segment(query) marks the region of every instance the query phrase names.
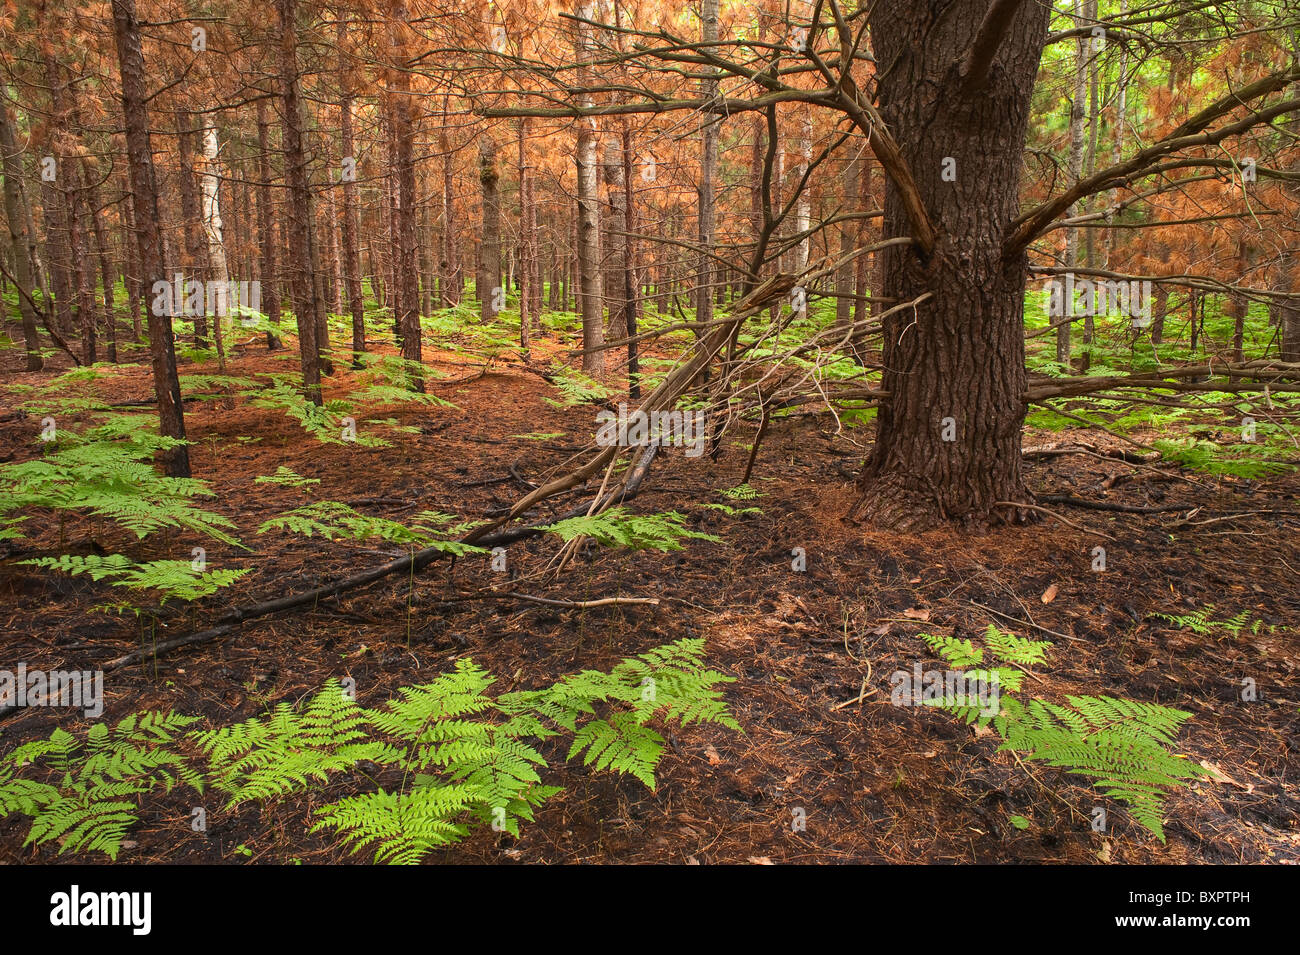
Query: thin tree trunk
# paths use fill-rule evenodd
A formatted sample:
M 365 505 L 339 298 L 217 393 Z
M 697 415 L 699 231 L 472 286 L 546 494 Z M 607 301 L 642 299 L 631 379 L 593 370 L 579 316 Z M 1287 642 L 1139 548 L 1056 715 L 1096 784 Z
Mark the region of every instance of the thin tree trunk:
M 280 319 L 280 300 L 276 259 L 276 240 L 272 230 L 272 199 L 269 136 L 269 125 L 266 114 L 266 100 L 260 96 L 257 102 L 258 152 L 257 228 L 260 257 L 260 277 L 263 305 L 271 327 L 278 327 Z M 275 333 L 268 329 L 266 333 L 268 351 L 280 348 L 280 342 Z
M 299 335 L 304 391 L 307 398 L 318 405 L 323 403 L 320 354 L 318 349 L 317 320 L 322 304 L 318 299 L 313 237 L 312 197 L 308 182 L 302 131 L 303 120 L 297 59 L 296 0 L 277 0 L 280 35 L 280 64 L 283 102 L 283 144 L 289 195 L 288 233 L 294 306 Z
M 343 265 L 348 307 L 351 316 L 353 345 L 353 367 L 361 368 L 361 354 L 366 350 L 363 291 L 360 274 L 356 213 L 357 206 L 356 157 L 353 139 L 353 125 L 352 106 L 353 102 L 352 81 L 347 65 L 345 50 L 346 22 L 341 14 L 337 27 L 341 97 L 341 152 L 349 168 L 346 173 L 342 173 L 342 227 Z
M 578 133 L 576 147 L 577 185 L 577 221 L 576 266 L 578 274 L 579 297 L 583 334 L 583 372 L 600 379 L 605 373 L 605 351 L 596 349 L 604 343 L 603 312 L 599 251 L 600 229 L 597 144 L 598 134 L 594 118 L 588 116 L 578 120 Z M 590 64 L 595 54 L 590 25 L 578 21 L 575 25 L 575 42 L 578 64 L 579 106 L 591 106 L 592 98 L 584 89 L 591 83 Z M 576 9 L 581 15 L 581 5 L 579 1 Z
M 534 310 L 533 292 L 535 248 L 535 212 L 532 207 L 532 184 L 527 163 L 526 146 L 527 120 L 521 117 L 517 131 L 520 225 L 519 253 L 520 267 L 520 343 L 522 348 L 527 349 L 529 345 L 529 322 Z
M 186 114 L 181 112 L 175 116 L 180 159 L 179 186 L 185 245 L 185 275 L 189 280 L 206 283 L 211 280 L 210 268 L 206 258 L 207 251 L 202 234 L 202 218 L 196 182 L 193 140 L 194 134 Z M 204 350 L 209 345 L 206 312 L 206 296 L 200 290 L 198 311 L 192 315 L 194 327 L 194 346 Z M 187 292 L 183 285 L 173 291 L 178 300 L 186 300 Z
M 628 373 L 630 398 L 636 399 L 640 397 L 640 380 L 637 335 L 639 301 L 637 271 L 637 248 L 635 238 L 635 218 L 632 161 L 631 128 L 625 117 L 622 124 L 621 149 L 625 195 L 623 207 L 625 239 L 624 295 L 626 306 L 626 333 L 629 338 L 628 347 Z
M 476 292 L 480 307 L 480 320 L 486 324 L 496 319 L 500 298 L 504 292 L 500 285 L 501 280 L 499 178 L 496 163 L 496 144 L 489 132 L 483 132 L 479 140 L 479 177 L 482 203 L 480 239 L 480 253 Z
M 1067 165 L 1068 187 L 1078 182 L 1082 174 L 1085 143 L 1084 126 L 1087 114 L 1085 100 L 1087 88 L 1088 34 L 1082 34 L 1076 40 L 1076 56 L 1069 130 L 1070 145 Z M 1074 312 L 1074 302 L 1061 294 L 1063 314 L 1052 318 L 1061 322 L 1057 328 L 1057 360 L 1068 372 L 1070 365 L 1072 328 Z M 1070 226 L 1066 231 L 1064 267 L 1070 273 L 1078 266 L 1079 230 Z M 1085 0 L 1074 0 L 1074 19 L 1076 29 L 1086 25 L 1083 16 Z M 1066 213 L 1071 218 L 1078 214 L 1079 208 L 1076 202 Z
M 17 287 L 18 306 L 26 351 L 26 371 L 38 371 L 44 368 L 37 328 L 36 315 L 32 305 L 33 295 L 32 238 L 28 232 L 29 214 L 25 208 L 25 196 L 23 191 L 22 158 L 17 145 L 6 102 L 0 97 L 0 159 L 3 163 L 5 212 L 14 264 L 14 275 Z
M 410 85 L 410 74 L 406 69 L 405 46 L 401 32 L 405 27 L 407 12 L 404 0 L 393 0 L 390 38 L 392 46 L 396 97 L 393 106 L 394 132 L 397 148 L 397 173 L 399 220 L 399 245 L 400 259 L 396 276 L 401 285 L 400 311 L 398 322 L 402 335 L 402 355 L 411 365 L 407 368 L 413 391 L 424 392 L 423 376 L 416 371 L 422 359 L 422 339 L 420 322 L 418 257 L 416 247 L 417 231 L 416 179 L 414 162 L 415 118 L 415 104 Z
M 698 193 L 697 240 L 700 248 L 696 264 L 695 318 L 698 323 L 709 323 L 713 317 L 713 287 L 715 279 L 715 265 L 709 253 L 713 250 L 716 227 L 715 184 L 718 173 L 718 134 L 720 119 L 707 109 L 703 113 L 700 160 L 700 176 Z M 701 0 L 700 12 L 701 40 L 703 44 L 717 43 L 718 38 L 719 0 Z M 708 103 L 718 95 L 718 81 L 714 72 L 710 70 L 700 82 L 701 98 Z
M 139 238 L 142 274 L 147 288 L 156 300 L 160 289 L 166 289 L 159 223 L 158 198 L 150 139 L 144 62 L 134 0 L 111 0 L 115 40 L 120 70 L 127 152 Z M 153 373 L 162 435 L 184 442 L 185 432 L 180 389 L 176 369 L 170 313 L 170 308 L 150 308 L 148 321 Z M 186 444 L 180 443 L 161 452 L 166 474 L 173 477 L 189 477 L 191 473 Z
M 608 337 L 614 339 L 627 337 L 629 325 L 628 315 L 631 298 L 627 275 L 630 266 L 627 247 L 627 193 L 620 135 L 609 135 L 606 140 L 604 152 L 604 167 L 609 199 L 608 260 L 606 291 L 609 312 Z
M 220 167 L 218 161 L 218 140 L 216 126 L 208 123 L 202 131 L 203 172 L 201 182 L 201 207 L 202 223 L 206 244 L 208 281 L 216 284 L 216 313 L 212 319 L 220 374 L 225 374 L 225 342 L 230 329 L 228 292 L 229 288 L 229 275 L 219 198 Z M 205 294 L 205 302 L 212 297 Z

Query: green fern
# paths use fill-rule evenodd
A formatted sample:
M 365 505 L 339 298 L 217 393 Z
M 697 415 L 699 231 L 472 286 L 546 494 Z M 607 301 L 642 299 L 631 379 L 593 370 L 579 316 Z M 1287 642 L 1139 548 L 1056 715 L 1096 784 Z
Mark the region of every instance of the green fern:
M 262 375 L 270 382 L 252 396 L 249 403 L 256 407 L 278 410 L 297 421 L 306 432 L 322 443 L 339 445 L 352 444 L 362 447 L 389 447 L 388 442 L 376 437 L 359 432 L 347 439 L 344 419 L 352 410 L 351 403 L 337 399 L 330 399 L 319 405 L 307 400 L 302 393 L 301 375 L 294 373 L 275 375 Z
M 1210 441 L 1189 438 L 1185 439 L 1157 439 L 1152 445 L 1161 452 L 1163 458 L 1195 471 L 1216 476 L 1227 476 L 1255 480 L 1271 475 L 1294 471 L 1297 467 L 1290 463 L 1269 458 L 1270 450 L 1268 445 L 1249 443 L 1221 445 Z
M 753 515 L 760 515 L 763 513 L 762 509 L 757 507 L 735 508 L 725 504 L 714 502 L 702 502 L 698 506 L 704 509 L 718 511 L 729 517 L 747 517 Z
M 173 713 L 148 711 L 127 716 L 110 731 L 108 723 L 93 724 L 83 741 L 59 728 L 49 738 L 22 745 L 0 761 L 0 815 L 21 814 L 32 819 L 24 846 L 58 842 L 59 853 L 100 851 L 115 860 L 128 830 L 138 821 L 137 798 L 160 787 L 168 791 L 179 781 L 202 793 L 203 781 L 170 746 L 179 731 L 197 719 Z
M 433 849 L 457 842 L 469 833 L 469 825 L 458 821 L 477 803 L 477 795 L 472 787 L 459 785 L 439 786 L 428 784 L 403 792 L 391 793 L 384 790 L 351 797 L 320 807 L 315 814 L 318 821 L 311 831 L 330 829 L 341 834 L 343 844 L 356 852 L 375 845 L 375 861 L 392 864 L 417 864 Z
M 18 563 L 38 566 L 74 575 L 86 573 L 94 580 L 110 579 L 113 586 L 154 590 L 163 594 L 163 604 L 167 599 L 176 598 L 188 602 L 209 596 L 250 573 L 251 569 L 227 569 L 200 571 L 194 569 L 191 562 L 182 560 L 160 560 L 139 564 L 120 554 L 112 554 L 104 557 L 96 555 L 65 555 L 24 560 Z
M 319 479 L 304 478 L 288 467 L 281 465 L 277 469 L 274 475 L 262 475 L 255 478 L 254 483 L 266 483 L 298 488 L 313 484 L 321 483 Z
M 467 659 L 429 683 L 405 688 L 378 709 L 363 709 L 339 683 L 331 683 L 302 705 L 278 704 L 266 716 L 189 735 L 206 766 L 206 780 L 225 796 L 227 809 L 316 790 L 346 775 L 377 788 L 316 807 L 312 831 L 331 830 L 354 852 L 371 848 L 380 862 L 416 863 L 436 848 L 454 843 L 479 824 L 518 836 L 520 821 L 532 821 L 536 808 L 561 791 L 540 781 L 547 764 L 534 743 L 566 732 L 574 737 L 568 753 L 596 769 L 631 774 L 653 789 L 664 740 L 650 722 L 708 722 L 738 730 L 719 688 L 731 679 L 703 668 L 703 640 L 681 640 L 621 662 L 608 673 L 584 671 L 544 689 L 489 696 L 492 677 Z M 24 813 L 33 819 L 28 845 L 58 840 L 62 851 L 103 851 L 115 858 L 124 835 L 137 820 L 136 804 L 143 793 L 181 781 L 201 791 L 205 780 L 166 745 L 193 718 L 143 712 L 124 719 L 110 732 L 106 724 L 92 726 L 84 745 L 64 730 L 20 747 L 0 761 L 0 814 Z
M 235 526 L 227 517 L 196 507 L 191 501 L 198 496 L 215 496 L 204 480 L 160 476 L 153 464 L 155 454 L 185 442 L 155 434 L 140 415 L 112 415 L 79 434 L 60 428 L 56 449 L 34 460 L 0 467 L 0 520 L 12 521 L 14 512 L 27 509 L 51 509 L 57 511 L 82 511 L 111 520 L 142 538 L 166 528 L 186 528 L 235 546 L 243 546 L 227 531 Z
M 1213 636 L 1225 633 L 1235 638 L 1244 630 L 1248 629 L 1251 634 L 1258 634 L 1263 624 L 1263 620 L 1257 619 L 1252 622 L 1252 615 L 1247 611 L 1242 611 L 1223 621 L 1215 621 L 1212 617 L 1214 605 L 1210 604 L 1199 610 L 1183 615 L 1155 612 L 1149 616 L 1167 621 L 1177 627 L 1191 630 L 1198 635 Z M 1276 628 L 1270 626 L 1270 632 Z
M 214 787 L 228 794 L 228 809 L 249 801 L 265 800 L 307 788 L 309 780 L 327 781 L 332 773 L 350 769 L 360 760 L 385 761 L 393 755 L 386 746 L 369 738 L 369 716 L 338 683 L 330 684 L 316 694 L 300 714 L 286 703 L 278 704 L 269 716 L 197 734 L 198 748 L 209 757 L 209 776 Z
M 1169 789 L 1187 785 L 1187 780 L 1204 777 L 1205 773 L 1197 764 L 1170 752 L 1179 727 L 1191 714 L 1155 704 L 1107 697 L 1068 696 L 1068 707 L 1033 698 L 1024 704 L 1014 698 L 1006 698 L 994 724 L 1004 741 L 998 749 L 1025 752 L 1028 757 L 1088 778 L 1106 795 L 1126 803 L 1134 819 L 1165 842 L 1162 820 L 1164 799 Z
M 549 404 L 559 407 L 571 406 L 607 400 L 615 394 L 614 390 L 591 377 L 566 365 L 556 364 L 549 369 L 552 384 L 560 394 L 560 400 L 546 399 Z
M 1102 793 L 1126 803 L 1134 819 L 1164 842 L 1162 823 L 1163 804 L 1167 792 L 1205 774 L 1202 768 L 1170 751 L 1180 726 L 1191 714 L 1155 704 L 1109 697 L 1069 696 L 1065 705 L 1033 697 L 1025 703 L 1010 694 L 1021 690 L 1023 674 L 1017 667 L 1044 663 L 1050 642 L 1019 638 L 990 624 L 979 648 L 970 641 L 928 634 L 919 635 L 935 653 L 957 668 L 983 662 L 985 650 L 1007 666 L 965 672 L 965 677 L 998 686 L 1000 710 L 995 716 L 976 706 L 941 699 L 928 701 L 973 723 L 992 725 L 1002 739 L 999 750 L 1015 751 L 1068 772 L 1090 778 Z
M 416 514 L 409 525 L 388 519 L 363 515 L 343 502 L 319 501 L 283 513 L 263 523 L 258 530 L 259 534 L 272 530 L 285 530 L 309 537 L 318 534 L 330 540 L 337 538 L 360 540 L 376 538 L 416 548 L 433 547 L 457 557 L 472 553 L 487 553 L 483 548 L 447 539 L 445 535 L 463 532 L 473 525 L 463 523 L 450 527 L 443 527 L 455 517 L 438 512 L 423 511 Z
M 566 542 L 579 538 L 590 538 L 603 546 L 620 547 L 636 550 L 674 551 L 683 549 L 682 541 L 694 539 L 722 543 L 720 538 L 706 533 L 690 530 L 684 526 L 685 516 L 675 511 L 642 515 L 627 513 L 622 507 L 616 506 L 596 515 L 571 518 L 540 528 L 545 531 L 559 535 Z
M 652 788 L 663 741 L 649 721 L 711 722 L 737 729 L 718 687 L 730 679 L 702 668 L 703 640 L 684 640 L 623 661 L 608 674 L 587 670 L 545 689 L 489 696 L 492 677 L 467 659 L 429 683 L 400 689 L 398 696 L 373 711 L 356 707 L 334 686 L 311 701 L 303 715 L 283 704 L 268 717 L 199 735 L 199 746 L 209 758 L 212 783 L 230 796 L 232 805 L 300 792 L 364 760 L 397 773 L 394 785 L 318 807 L 313 831 L 333 829 L 354 852 L 373 847 L 378 862 L 416 863 L 432 850 L 459 840 L 476 824 L 519 835 L 519 821 L 532 821 L 535 809 L 561 790 L 540 784 L 546 761 L 532 743 L 566 732 L 575 735 L 569 758 L 581 757 L 593 768 L 631 774 Z

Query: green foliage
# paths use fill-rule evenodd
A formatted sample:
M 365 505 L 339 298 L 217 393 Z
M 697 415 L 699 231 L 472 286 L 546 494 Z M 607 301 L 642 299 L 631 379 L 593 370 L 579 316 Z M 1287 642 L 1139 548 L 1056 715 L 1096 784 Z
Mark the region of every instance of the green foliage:
M 192 498 L 213 495 L 206 482 L 197 479 L 165 477 L 157 473 L 152 462 L 154 454 L 185 442 L 155 434 L 140 415 L 108 415 L 101 423 L 78 434 L 60 427 L 57 442 L 47 443 L 44 457 L 0 467 L 0 518 L 13 523 L 12 513 L 27 509 L 52 509 L 58 511 L 82 511 L 108 518 L 142 538 L 162 529 L 184 527 L 236 546 L 243 546 L 225 530 L 236 526 L 224 516 L 195 507 Z
M 407 687 L 377 709 L 362 708 L 340 683 L 330 683 L 300 707 L 281 702 L 263 717 L 189 735 L 206 767 L 206 779 L 225 796 L 227 810 L 317 790 L 346 773 L 349 789 L 375 788 L 316 807 L 313 831 L 332 830 L 354 851 L 373 849 L 377 862 L 417 863 L 431 850 L 459 841 L 477 824 L 518 835 L 520 821 L 533 821 L 535 809 L 561 790 L 541 783 L 547 762 L 535 745 L 563 733 L 574 737 L 568 756 L 596 769 L 632 775 L 653 789 L 664 740 L 649 723 L 712 723 L 739 731 L 719 688 L 731 679 L 703 667 L 703 640 L 687 638 L 622 661 L 609 672 L 583 671 L 546 688 L 489 696 L 493 678 L 467 659 L 429 683 Z M 137 797 L 180 781 L 202 792 L 205 779 L 168 746 L 193 717 L 148 712 L 126 717 L 111 732 L 105 722 L 93 725 L 84 744 L 60 728 L 47 739 L 22 745 L 0 761 L 0 814 L 24 813 L 33 820 L 26 844 L 60 841 L 60 851 L 102 851 L 115 859 L 127 830 L 137 822 Z
M 1252 443 L 1236 443 L 1223 445 L 1200 439 L 1185 438 L 1181 439 L 1158 439 L 1152 443 L 1164 458 L 1196 471 L 1217 476 L 1230 476 L 1247 479 L 1259 479 L 1266 476 L 1295 470 L 1295 465 L 1269 458 L 1268 446 Z
M 137 821 L 137 798 L 160 787 L 169 791 L 177 780 L 202 792 L 203 779 L 185 764 L 183 757 L 169 747 L 179 731 L 197 719 L 172 713 L 146 711 L 125 717 L 111 731 L 107 723 L 94 723 L 83 741 L 62 729 L 55 729 L 49 738 L 22 745 L 0 761 L 0 815 L 23 814 L 32 820 L 24 846 L 58 842 L 59 853 L 100 851 L 116 860 L 126 833 Z
M 1003 740 L 998 749 L 1024 753 L 1026 757 L 1089 778 L 1100 791 L 1127 804 L 1134 819 L 1164 842 L 1162 823 L 1163 802 L 1168 790 L 1187 785 L 1187 781 L 1205 775 L 1193 762 L 1171 752 L 1178 729 L 1191 714 L 1156 704 L 1108 697 L 1068 696 L 1066 705 L 1035 698 L 1023 701 L 1010 694 L 1021 690 L 1023 673 L 1014 667 L 1043 664 L 1050 642 L 1019 638 L 990 624 L 983 638 L 983 649 L 969 640 L 926 634 L 919 635 L 935 653 L 957 668 L 984 662 L 985 651 L 1007 666 L 967 672 L 966 676 L 990 683 L 994 681 L 1001 691 L 999 714 L 987 714 L 980 707 L 938 699 L 930 702 L 964 718 L 968 723 L 991 724 Z
M 519 835 L 519 822 L 533 820 L 535 808 L 560 790 L 541 784 L 540 771 L 548 765 L 534 743 L 567 732 L 575 738 L 568 755 L 596 768 L 633 775 L 651 788 L 664 741 L 648 722 L 709 722 L 737 729 L 718 687 L 730 679 L 702 668 L 703 640 L 683 640 L 624 661 L 608 673 L 586 670 L 545 689 L 489 696 L 492 677 L 467 659 L 429 683 L 402 688 L 397 697 L 375 710 L 359 708 L 337 684 L 324 689 L 301 712 L 283 704 L 266 717 L 198 735 L 199 748 L 208 756 L 213 785 L 229 795 L 231 806 L 303 791 L 363 762 L 379 768 L 364 774 L 376 780 L 386 769 L 397 776 L 395 788 L 382 787 L 318 807 L 313 831 L 334 830 L 353 851 L 373 848 L 377 862 L 415 863 L 433 849 L 459 841 L 475 823 Z
M 714 502 L 704 502 L 697 505 L 704 509 L 719 511 L 730 517 L 746 517 L 754 515 L 759 515 L 763 513 L 762 509 L 757 507 L 735 508 L 725 504 Z
M 1187 780 L 1203 777 L 1205 773 L 1191 761 L 1170 752 L 1179 727 L 1191 714 L 1157 704 L 1106 697 L 1067 696 L 1068 706 L 1033 698 L 1026 704 L 1012 697 L 1003 698 L 1003 711 L 993 722 L 1004 741 L 1000 748 L 1024 752 L 1028 757 L 1088 778 L 1103 793 L 1126 803 L 1134 819 L 1165 842 L 1162 821 L 1164 798 L 1168 789 L 1185 786 Z
M 723 543 L 721 539 L 709 534 L 688 529 L 684 526 L 685 516 L 675 511 L 655 514 L 629 514 L 619 505 L 596 515 L 575 517 L 542 527 L 542 530 L 559 535 L 566 542 L 579 538 L 589 538 L 604 546 L 620 547 L 636 550 L 674 551 L 683 549 L 682 541 L 692 539 Z
M 409 525 L 387 519 L 361 514 L 345 503 L 332 501 L 319 501 L 283 513 L 263 523 L 258 529 L 259 534 L 271 530 L 286 530 L 309 537 L 318 534 L 330 540 L 337 538 L 360 540 L 376 538 L 417 548 L 433 547 L 457 557 L 472 553 L 484 553 L 485 549 L 447 539 L 444 535 L 462 533 L 473 525 L 462 523 L 448 527 L 454 516 L 432 511 L 420 511 Z
M 509 315 L 504 311 L 498 315 L 496 322 L 481 323 L 479 304 L 466 296 L 458 305 L 435 310 L 433 314 L 421 319 L 422 328 L 430 333 L 439 346 L 455 352 L 479 358 L 490 363 L 509 352 L 519 353 L 522 349 L 517 339 L 517 311 L 512 328 L 508 323 Z
M 191 374 L 178 376 L 182 394 L 202 400 L 210 400 L 218 398 L 236 389 L 246 389 L 256 387 L 257 383 L 254 379 L 218 374 Z
M 113 586 L 123 586 L 133 589 L 146 589 L 158 591 L 163 595 L 163 602 L 171 598 L 193 601 L 212 594 L 251 572 L 249 569 L 196 570 L 188 560 L 161 560 L 138 564 L 120 553 L 101 557 L 93 554 L 88 556 L 66 555 L 25 560 L 18 563 L 38 566 L 74 575 L 86 573 L 94 580 L 110 579 Z
M 256 477 L 254 483 L 266 483 L 298 488 L 313 484 L 319 484 L 321 480 L 302 477 L 288 467 L 281 465 L 277 469 L 274 475 L 263 475 Z
M 598 402 L 606 400 L 615 394 L 614 390 L 579 371 L 566 365 L 555 364 L 549 369 L 553 385 L 560 394 L 560 400 L 544 399 L 550 404 L 557 407 L 574 406 L 590 402 Z
M 1168 622 L 1177 627 L 1191 630 L 1198 635 L 1215 636 L 1225 633 L 1234 638 L 1238 637 L 1242 631 L 1248 629 L 1251 634 L 1258 634 L 1263 624 L 1262 620 L 1256 619 L 1252 624 L 1250 611 L 1242 611 L 1223 621 L 1212 620 L 1213 604 L 1184 615 L 1157 612 L 1150 615 Z M 1270 626 L 1270 631 L 1276 629 Z
M 414 391 L 412 386 L 417 379 L 427 381 L 445 377 L 442 373 L 422 363 L 399 356 L 365 353 L 360 356 L 364 369 L 359 377 L 362 387 L 348 396 L 362 406 L 412 403 L 451 408 L 457 407 L 452 403 L 429 393 Z
M 353 440 L 345 440 L 344 419 L 352 409 L 351 403 L 338 399 L 327 400 L 319 406 L 305 398 L 302 392 L 301 375 L 296 373 L 279 375 L 264 375 L 270 382 L 250 399 L 250 404 L 256 407 L 279 410 L 298 422 L 307 433 L 322 443 L 342 445 L 351 444 L 363 447 L 387 447 L 388 443 L 379 438 L 358 432 Z
M 196 735 L 198 747 L 209 759 L 209 777 L 214 787 L 228 795 L 227 809 L 248 801 L 264 800 L 306 788 L 310 779 L 325 782 L 333 773 L 353 767 L 360 760 L 382 761 L 387 753 L 383 745 L 367 738 L 368 717 L 341 685 L 332 682 L 315 695 L 301 713 L 285 702 L 276 706 L 270 715 Z
M 94 383 L 107 376 L 105 366 L 98 364 L 74 368 L 36 386 L 19 383 L 10 384 L 9 388 L 16 393 L 30 396 L 18 407 L 31 416 L 43 416 L 52 415 L 59 419 L 65 419 L 87 412 L 108 410 L 108 405 L 95 393 Z

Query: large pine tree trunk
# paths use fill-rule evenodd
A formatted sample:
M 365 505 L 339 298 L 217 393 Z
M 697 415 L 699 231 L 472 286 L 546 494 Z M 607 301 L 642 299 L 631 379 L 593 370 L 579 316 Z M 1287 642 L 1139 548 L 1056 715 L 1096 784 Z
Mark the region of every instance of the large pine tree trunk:
M 884 317 L 883 388 L 888 394 L 879 411 L 876 444 L 860 478 L 860 509 L 876 525 L 899 528 L 918 527 L 945 519 L 980 522 L 1013 516 L 999 502 L 1027 500 L 1021 474 L 1020 434 L 1026 407 L 1022 303 L 1028 266 L 1023 254 L 1004 259 L 1005 232 L 1019 213 L 1018 186 L 1031 99 L 1049 11 L 1046 5 L 1026 1 L 1016 8 L 982 89 L 963 91 L 960 70 L 988 4 L 901 0 L 872 8 L 871 24 L 877 61 L 891 65 L 879 78 L 881 113 L 915 179 L 919 197 L 938 235 L 929 257 L 909 246 L 890 246 L 883 255 L 883 295 L 903 304 L 928 295 L 928 300 Z M 885 239 L 911 235 L 901 190 L 891 177 L 887 187 L 883 231 Z M 948 158 L 955 162 L 956 181 L 944 181 Z
M 134 0 L 112 0 L 115 39 L 120 69 L 127 152 L 141 261 L 141 270 L 147 294 L 156 300 L 159 285 L 166 287 L 159 219 L 157 190 L 150 137 L 144 62 Z M 150 307 L 148 322 L 152 365 L 162 435 L 184 441 L 185 433 L 180 389 L 176 369 L 170 309 Z M 179 444 L 161 453 L 166 473 L 173 477 L 189 477 L 191 473 L 186 444 Z

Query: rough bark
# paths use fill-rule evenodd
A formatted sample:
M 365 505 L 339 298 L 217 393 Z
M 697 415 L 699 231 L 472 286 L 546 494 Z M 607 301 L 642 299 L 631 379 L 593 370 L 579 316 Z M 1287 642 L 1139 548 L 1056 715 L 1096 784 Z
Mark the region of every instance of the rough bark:
M 949 4 L 934 0 L 900 1 L 872 7 L 870 22 L 877 60 L 892 66 L 879 77 L 881 113 L 915 179 L 920 201 L 939 235 L 929 257 L 909 246 L 889 246 L 882 256 L 883 294 L 900 304 L 931 296 L 913 308 L 903 308 L 884 318 L 883 389 L 888 395 L 879 408 L 877 440 L 858 482 L 863 496 L 856 508 L 879 527 L 921 527 L 944 519 L 983 522 L 1014 516 L 998 502 L 1028 500 L 1021 474 L 1020 432 L 1025 412 L 1023 304 L 1027 264 L 1024 254 L 1004 254 L 1009 225 L 1019 214 L 1019 178 L 1035 76 L 1046 33 L 1048 7 L 1028 2 L 1015 9 L 981 90 L 958 94 L 960 66 L 985 12 L 982 4 Z M 891 175 L 886 190 L 882 238 L 911 236 L 907 202 Z M 956 182 L 944 181 L 945 156 L 956 163 Z
M 629 264 L 627 248 L 627 196 L 620 135 L 611 135 L 606 140 L 603 157 L 609 207 L 606 294 L 609 314 L 608 337 L 614 339 L 626 337 L 628 328 L 628 312 L 631 298 L 628 278 Z

